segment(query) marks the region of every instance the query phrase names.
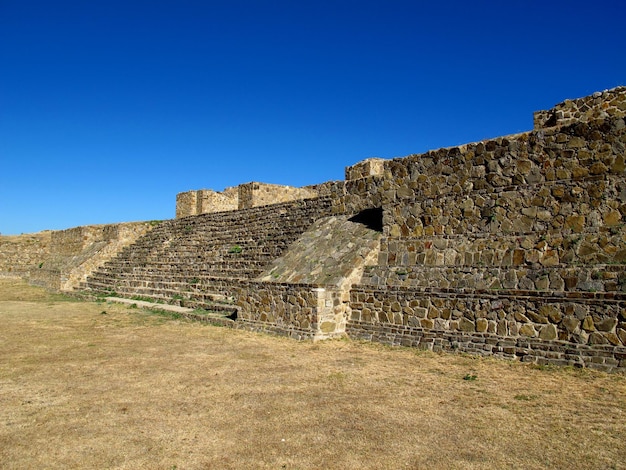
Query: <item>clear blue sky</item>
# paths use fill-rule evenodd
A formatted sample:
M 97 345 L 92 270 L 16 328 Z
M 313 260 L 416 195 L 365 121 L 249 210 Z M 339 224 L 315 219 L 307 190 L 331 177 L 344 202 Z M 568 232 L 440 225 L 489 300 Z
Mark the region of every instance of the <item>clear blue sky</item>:
M 174 218 L 176 193 L 194 189 L 221 189 L 251 181 L 300 186 L 343 178 L 344 167 L 373 156 L 391 158 L 532 129 L 532 111 L 549 108 L 563 100 L 626 84 L 626 2 L 622 0 L 570 1 L 456 1 L 238 0 L 206 1 L 174 0 L 0 0 L 0 234 L 16 234 L 93 224 Z

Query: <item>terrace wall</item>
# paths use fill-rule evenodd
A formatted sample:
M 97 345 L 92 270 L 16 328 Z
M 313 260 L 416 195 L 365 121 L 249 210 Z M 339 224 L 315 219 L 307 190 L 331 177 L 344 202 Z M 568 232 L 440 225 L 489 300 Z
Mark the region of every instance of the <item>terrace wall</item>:
M 371 187 L 383 208 L 384 232 L 378 262 L 366 270 L 360 284 L 352 289 L 351 315 L 346 331 L 352 336 L 387 342 L 499 354 L 534 361 L 581 365 L 607 369 L 626 367 L 626 264 L 626 185 L 624 174 L 626 151 L 626 126 L 619 112 L 626 100 L 626 88 L 604 93 L 610 101 L 608 107 L 594 98 L 577 100 L 570 110 L 593 104 L 583 115 L 572 112 L 578 121 L 561 120 L 556 126 L 472 144 L 433 151 L 385 162 L 383 179 Z M 596 111 L 615 110 L 598 120 Z
M 50 249 L 52 232 L 47 231 L 37 233 L 17 235 L 13 236 L 0 236 L 0 277 L 7 277 L 28 278 L 31 270 L 47 259 Z
M 527 361 L 626 370 L 626 128 L 626 88 L 620 87 L 576 100 L 567 100 L 548 111 L 536 112 L 534 131 L 389 160 L 369 159 L 347 168 L 345 179 L 297 189 L 251 182 L 220 193 L 204 190 L 178 194 L 176 220 L 167 221 L 137 239 L 89 275 L 81 288 L 92 292 L 115 291 L 124 296 L 144 295 L 171 301 L 179 298 L 192 305 L 206 307 L 217 299 L 226 299 L 238 308 L 237 327 L 281 333 L 300 338 L 320 338 L 341 335 L 403 345 L 495 355 Z M 108 238 L 106 232 L 71 231 L 50 236 L 50 250 L 67 259 L 89 259 Z M 365 213 L 379 218 L 364 222 L 375 234 L 351 228 L 346 221 L 363 219 Z M 316 282 L 328 266 L 342 278 L 329 284 Z M 347 264 L 359 264 L 364 274 L 356 276 Z
M 124 247 L 129 245 L 153 227 L 155 223 L 141 222 L 77 227 L 65 230 L 45 232 L 31 236 L 23 235 L 18 238 L 19 257 L 13 260 L 7 259 L 6 263 L 15 263 L 20 276 L 27 279 L 33 284 L 56 290 L 71 291 L 87 278 L 98 267 L 118 254 Z M 0 257 L 8 255 L 11 244 L 0 244 Z

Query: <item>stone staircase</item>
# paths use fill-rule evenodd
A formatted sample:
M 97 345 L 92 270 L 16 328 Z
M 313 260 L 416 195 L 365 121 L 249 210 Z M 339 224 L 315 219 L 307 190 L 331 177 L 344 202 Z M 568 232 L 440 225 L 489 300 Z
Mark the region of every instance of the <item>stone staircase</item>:
M 147 299 L 189 307 L 223 312 L 229 315 L 235 314 L 237 308 L 229 286 L 245 280 L 252 280 L 277 258 L 318 219 L 330 215 L 331 203 L 328 198 L 316 198 L 242 210 L 207 214 L 165 221 L 131 245 L 123 249 L 118 256 L 93 273 L 80 287 L 80 291 L 94 295 L 107 296 L 113 295 L 125 298 Z

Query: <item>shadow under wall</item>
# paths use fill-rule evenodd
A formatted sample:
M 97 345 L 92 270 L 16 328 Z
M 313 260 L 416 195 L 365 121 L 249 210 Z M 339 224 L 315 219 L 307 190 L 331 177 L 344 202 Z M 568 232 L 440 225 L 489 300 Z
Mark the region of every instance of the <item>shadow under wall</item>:
M 358 223 L 363 225 L 372 230 L 383 233 L 383 208 L 369 208 L 371 209 L 366 209 L 360 212 L 349 219 L 347 219 L 351 222 Z

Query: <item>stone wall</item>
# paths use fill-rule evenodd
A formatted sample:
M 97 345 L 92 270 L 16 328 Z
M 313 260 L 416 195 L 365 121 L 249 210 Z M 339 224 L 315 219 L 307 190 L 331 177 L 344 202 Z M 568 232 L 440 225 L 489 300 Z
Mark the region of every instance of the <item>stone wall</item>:
M 176 218 L 180 218 L 208 213 L 246 209 L 273 204 L 317 197 L 319 193 L 315 186 L 299 188 L 294 187 L 253 182 L 231 188 L 227 188 L 222 192 L 207 190 L 190 191 L 177 194 L 176 199 Z
M 340 336 L 344 333 L 346 323 L 348 303 L 341 290 L 333 286 L 285 283 L 256 282 L 247 284 L 241 294 L 237 296 L 240 313 L 238 320 L 240 327 L 257 331 L 263 331 L 287 335 L 300 339 L 319 339 Z
M 352 337 L 378 341 L 393 345 L 416 346 L 423 348 L 496 355 L 547 364 L 584 366 L 609 370 L 626 367 L 626 295 L 619 293 L 567 293 L 516 291 L 512 290 L 505 293 L 490 290 L 470 291 L 459 289 L 355 286 L 351 293 L 351 317 L 345 330 Z
M 284 334 L 299 338 L 320 338 L 340 335 L 437 350 L 455 350 L 546 363 L 626 370 L 626 123 L 626 88 L 622 87 L 579 99 L 565 101 L 551 110 L 536 113 L 533 131 L 391 160 L 369 159 L 346 168 L 346 180 L 296 188 L 250 182 L 220 193 L 204 190 L 178 194 L 176 220 L 166 221 L 136 241 L 103 265 L 96 254 L 115 236 L 75 229 L 51 236 L 50 247 L 65 260 L 65 271 L 44 260 L 51 279 L 92 259 L 101 267 L 82 271 L 74 279 L 92 272 L 80 287 L 90 292 L 114 292 L 125 297 L 142 296 L 207 308 L 225 299 L 238 309 L 237 327 Z M 366 224 L 357 230 L 347 222 Z
M 152 228 L 157 222 L 141 222 L 137 223 L 126 223 L 106 225 L 82 226 L 65 230 L 49 232 L 50 236 L 49 248 L 45 254 L 39 258 L 37 265 L 31 265 L 27 276 L 31 283 L 51 289 L 66 291 L 71 291 L 87 278 L 94 270 L 118 254 L 124 247 L 129 245 Z
M 386 160 L 379 158 L 371 158 L 359 162 L 356 164 L 345 168 L 345 179 L 346 181 L 362 179 L 371 176 L 383 176 L 384 174 Z
M 385 161 L 383 180 L 368 186 L 364 177 L 358 194 L 376 191 L 375 199 L 383 208 L 384 232 L 377 264 L 366 269 L 360 284 L 352 289 L 351 316 L 346 331 L 352 336 L 388 342 L 502 355 L 547 363 L 582 365 L 609 370 L 626 367 L 626 231 L 623 219 L 626 214 L 626 183 L 624 177 L 626 149 L 626 125 L 617 111 L 596 120 L 600 110 L 618 109 L 626 89 L 608 92 L 609 106 L 592 98 L 579 100 L 575 106 L 595 105 L 575 122 L 491 140 Z
M 196 214 L 220 212 L 237 209 L 239 204 L 239 192 L 237 187 L 230 187 L 221 192 L 217 192 L 210 190 L 199 190 L 197 198 L 198 202 L 197 210 Z
M 52 232 L 47 231 L 37 233 L 12 236 L 0 236 L 0 276 L 5 277 L 19 277 L 28 278 L 30 272 L 34 267 L 38 267 L 48 256 L 50 249 Z
M 251 182 L 239 186 L 239 209 L 245 209 L 267 205 L 317 197 L 317 192 L 309 188 L 299 188 L 279 185 Z
M 341 336 L 344 335 L 349 306 L 349 298 L 344 290 L 332 285 L 287 283 L 213 277 L 202 277 L 192 284 L 180 283 L 176 302 L 189 307 L 202 308 L 215 308 L 214 300 L 233 302 L 229 304 L 219 304 L 223 309 L 237 308 L 236 328 L 288 336 L 298 340 L 307 339 L 315 340 Z M 146 295 L 155 299 L 157 291 L 153 290 Z
M 536 129 L 554 126 L 568 125 L 577 122 L 601 119 L 612 117 L 622 117 L 626 116 L 626 87 L 617 87 L 612 89 L 594 93 L 590 96 L 572 100 L 567 100 L 546 111 L 538 111 L 534 113 L 534 128 Z
M 198 190 L 193 190 L 191 191 L 184 192 L 176 194 L 176 206 L 175 215 L 176 219 L 190 216 L 197 215 L 198 197 Z
M 389 170 L 394 177 L 386 182 L 390 189 L 383 193 L 385 236 L 379 261 L 382 266 L 496 267 L 556 268 L 585 265 L 593 276 L 595 266 L 622 264 L 626 256 L 622 218 L 626 210 L 626 187 L 623 176 L 626 132 L 622 118 L 525 134 L 512 139 L 502 139 L 395 160 L 389 163 Z M 558 284 L 573 276 L 566 274 Z
M 177 194 L 176 199 L 176 218 L 182 218 L 207 213 L 211 213 L 234 210 L 238 209 L 239 201 L 239 192 L 238 188 L 227 188 L 222 192 L 218 192 L 206 189 L 190 191 Z

